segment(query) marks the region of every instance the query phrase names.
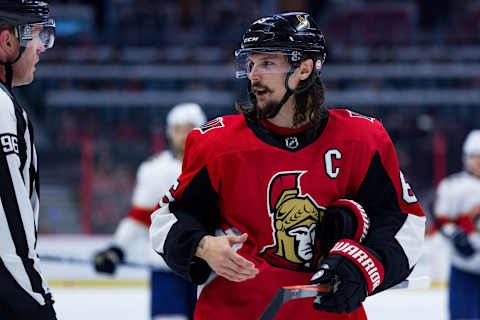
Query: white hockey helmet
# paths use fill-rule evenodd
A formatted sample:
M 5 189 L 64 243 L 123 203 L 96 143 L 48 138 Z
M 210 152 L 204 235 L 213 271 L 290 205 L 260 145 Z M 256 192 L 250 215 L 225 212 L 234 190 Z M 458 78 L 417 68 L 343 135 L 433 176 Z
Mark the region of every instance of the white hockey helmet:
M 206 122 L 206 117 L 199 104 L 195 103 L 181 103 L 176 105 L 171 109 L 167 115 L 167 131 L 170 131 L 174 126 L 178 124 L 182 124 L 191 123 L 196 127 L 200 126 Z
M 480 155 L 480 130 L 472 130 L 467 136 L 463 145 L 463 151 L 464 155 L 468 156 L 471 155 Z

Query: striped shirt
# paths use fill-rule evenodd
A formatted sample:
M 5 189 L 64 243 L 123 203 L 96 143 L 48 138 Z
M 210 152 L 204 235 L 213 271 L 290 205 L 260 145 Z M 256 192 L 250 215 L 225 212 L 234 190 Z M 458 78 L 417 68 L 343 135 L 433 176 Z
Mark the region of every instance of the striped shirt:
M 16 102 L 14 96 L 0 83 L 0 272 L 9 272 L 19 285 L 36 300 L 39 304 L 44 305 L 49 295 L 49 290 L 46 282 L 41 274 L 38 257 L 35 249 L 37 240 L 39 208 L 39 180 L 36 151 L 34 145 L 33 128 L 24 109 Z

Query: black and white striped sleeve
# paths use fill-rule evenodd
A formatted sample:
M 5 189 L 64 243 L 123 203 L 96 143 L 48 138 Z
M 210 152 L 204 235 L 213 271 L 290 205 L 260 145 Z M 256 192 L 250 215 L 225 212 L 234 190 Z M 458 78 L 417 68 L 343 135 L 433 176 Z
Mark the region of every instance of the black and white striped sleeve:
M 38 216 L 39 212 L 38 175 L 36 153 L 33 143 L 32 127 L 24 110 L 14 104 L 13 100 L 4 90 L 0 90 L 0 229 L 0 270 L 8 271 L 20 286 L 41 304 L 45 304 L 49 290 L 46 282 L 41 275 L 38 258 L 35 250 L 37 235 Z

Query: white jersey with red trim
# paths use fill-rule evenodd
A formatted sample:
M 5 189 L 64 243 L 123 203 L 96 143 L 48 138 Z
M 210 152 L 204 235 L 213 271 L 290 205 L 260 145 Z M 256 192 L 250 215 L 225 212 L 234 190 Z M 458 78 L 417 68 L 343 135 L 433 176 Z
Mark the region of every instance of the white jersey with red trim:
M 453 174 L 442 180 L 437 189 L 435 208 L 435 214 L 437 219 L 444 222 L 450 222 L 456 224 L 465 220 L 476 221 L 475 230 L 469 233 L 469 238 L 476 251 L 474 255 L 469 257 L 463 256 L 452 248 L 451 252 L 453 265 L 461 270 L 473 273 L 480 274 L 480 196 L 480 178 L 474 176 L 465 171 Z
M 141 258 L 148 255 L 147 262 L 162 269 L 168 269 L 162 258 L 152 250 L 150 243 L 144 244 L 148 240 L 148 228 L 151 222 L 150 217 L 162 196 L 177 179 L 181 171 L 181 161 L 175 158 L 171 151 L 163 151 L 141 163 L 137 171 L 136 182 L 132 198 L 132 206 L 127 217 L 121 221 L 114 235 L 113 244 L 121 248 L 125 251 L 127 260 L 131 260 L 131 258 Z M 139 254 L 138 249 L 145 250 L 144 254 Z
M 137 180 L 132 199 L 132 206 L 148 209 L 154 209 L 160 200 L 160 196 L 166 193 L 170 187 L 176 180 L 180 174 L 181 170 L 181 160 L 175 159 L 171 151 L 164 151 L 146 160 L 140 165 L 137 171 Z

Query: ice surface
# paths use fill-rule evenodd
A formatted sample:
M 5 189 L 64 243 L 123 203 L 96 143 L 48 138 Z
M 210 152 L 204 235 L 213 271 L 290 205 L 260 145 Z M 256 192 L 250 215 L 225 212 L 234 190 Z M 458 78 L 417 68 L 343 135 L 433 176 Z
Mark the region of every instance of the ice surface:
M 150 297 L 148 288 L 52 288 L 53 294 L 56 302 L 55 306 L 59 320 L 102 320 L 106 319 L 125 320 L 149 320 L 149 301 Z M 446 289 L 417 289 L 415 290 L 392 290 L 367 298 L 365 306 L 369 320 L 424 320 L 428 319 L 443 320 L 447 319 L 446 302 Z
M 59 320 L 150 320 L 149 313 L 150 296 L 148 286 L 126 287 L 118 286 L 122 283 L 145 284 L 148 280 L 149 270 L 138 268 L 121 268 L 115 277 L 100 276 L 94 272 L 92 266 L 84 264 L 76 264 L 42 261 L 42 270 L 52 287 L 52 291 Z M 424 320 L 428 319 L 442 320 L 447 319 L 446 289 L 431 288 L 411 290 L 402 289 L 398 290 L 389 290 L 366 299 L 365 306 L 369 320 Z M 71 256 L 87 260 L 92 258 L 93 253 L 109 245 L 110 237 L 65 236 L 43 236 L 39 242 L 39 254 L 50 254 L 62 256 Z M 430 275 L 434 281 L 438 280 L 443 281 L 446 277 L 447 262 L 444 245 L 440 241 L 427 242 L 425 253 L 412 276 Z M 81 287 L 86 284 L 97 286 L 95 287 Z M 110 284 L 101 286 L 105 281 Z

